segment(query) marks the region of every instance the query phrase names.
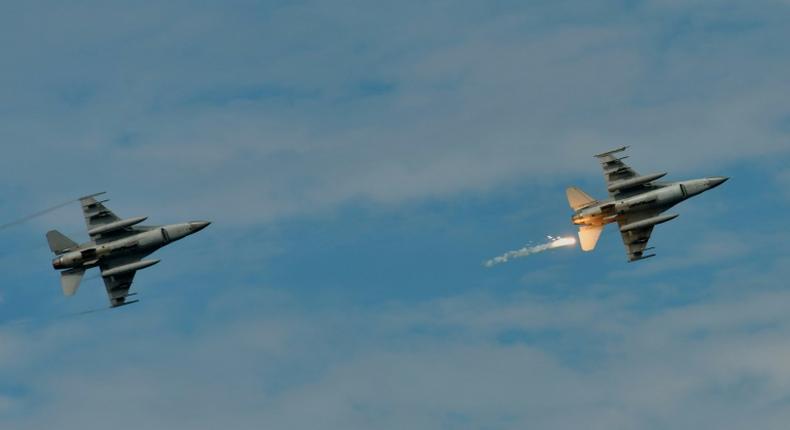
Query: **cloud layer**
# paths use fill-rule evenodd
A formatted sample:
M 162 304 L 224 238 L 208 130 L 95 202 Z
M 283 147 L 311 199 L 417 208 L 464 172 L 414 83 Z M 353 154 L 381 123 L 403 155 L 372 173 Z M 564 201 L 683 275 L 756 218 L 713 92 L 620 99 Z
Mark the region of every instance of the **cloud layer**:
M 151 204 L 199 210 L 247 224 L 325 209 L 356 199 L 390 203 L 483 190 L 518 180 L 590 174 L 589 153 L 631 143 L 639 156 L 677 171 L 787 152 L 787 83 L 787 7 L 777 3 L 754 5 L 698 4 L 684 8 L 670 2 L 644 2 L 629 6 L 616 2 L 532 4 L 447 2 L 392 6 L 348 0 L 328 6 L 315 2 L 186 6 L 177 2 L 153 7 L 133 4 L 112 7 L 90 0 L 71 7 L 31 4 L 6 7 L 2 39 L 20 41 L 5 47 L 0 66 L 6 108 L 0 116 L 3 142 L 17 149 L 2 160 L 7 181 L 14 181 L 20 193 L 47 189 L 46 197 L 95 191 L 87 184 L 99 182 L 111 191 L 127 193 L 139 207 L 151 189 L 160 190 Z M 216 213 L 244 202 L 245 211 Z
M 786 428 L 789 407 L 787 267 L 784 200 L 776 198 L 786 183 L 790 123 L 788 2 L 682 1 L 431 2 L 386 4 L 366 1 L 171 2 L 157 5 L 85 0 L 67 5 L 39 2 L 0 6 L 0 124 L 3 219 L 12 220 L 71 197 L 107 189 L 119 215 L 149 215 L 162 223 L 198 217 L 216 221 L 209 230 L 165 255 L 168 262 L 140 276 L 146 298 L 138 307 L 77 317 L 55 317 L 92 299 L 105 304 L 98 281 L 85 286 L 69 307 L 60 298 L 41 231 L 52 226 L 85 234 L 77 213 L 45 219 L 35 227 L 4 232 L 0 340 L 0 427 L 18 429 L 165 429 L 354 428 L 543 429 Z M 654 241 L 662 255 L 645 265 L 624 267 L 620 239 L 609 231 L 595 255 L 564 254 L 478 273 L 481 258 L 557 230 L 562 187 L 572 182 L 601 184 L 592 152 L 631 143 L 635 168 L 679 176 L 736 173 L 719 194 L 683 205 L 683 222 L 662 226 Z
M 226 292 L 199 316 L 188 317 L 189 331 L 176 330 L 170 302 L 131 313 L 64 321 L 41 328 L 3 329 L 0 362 L 4 383 L 19 386 L 16 395 L 3 397 L 2 427 L 19 429 L 38 428 L 57 422 L 60 428 L 98 429 L 113 421 L 114 428 L 212 428 L 233 423 L 234 428 L 320 428 L 568 428 L 697 428 L 702 421 L 727 430 L 749 425 L 780 429 L 788 417 L 787 393 L 790 385 L 786 339 L 790 332 L 790 293 L 770 286 L 787 274 L 785 260 L 765 269 L 766 282 L 748 282 L 752 275 L 713 282 L 715 298 L 661 307 L 645 313 L 639 295 L 627 292 L 657 286 L 633 282 L 618 291 L 589 285 L 580 296 L 559 301 L 536 294 L 517 293 L 503 298 L 480 292 L 404 306 L 321 308 L 306 312 L 293 297 L 265 289 Z M 248 305 L 239 314 L 237 293 Z

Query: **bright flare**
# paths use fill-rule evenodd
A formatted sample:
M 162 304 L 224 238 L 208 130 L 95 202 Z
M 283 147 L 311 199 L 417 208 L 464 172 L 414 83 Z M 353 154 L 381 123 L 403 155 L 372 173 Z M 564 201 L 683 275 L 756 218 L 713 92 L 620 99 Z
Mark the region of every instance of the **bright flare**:
M 505 263 L 513 259 L 520 258 L 558 248 L 573 246 L 577 243 L 575 237 L 555 237 L 547 236 L 550 240 L 548 243 L 532 246 L 525 247 L 521 249 L 513 251 L 510 251 L 502 255 L 489 260 L 484 263 L 484 267 L 492 267 L 496 265 Z

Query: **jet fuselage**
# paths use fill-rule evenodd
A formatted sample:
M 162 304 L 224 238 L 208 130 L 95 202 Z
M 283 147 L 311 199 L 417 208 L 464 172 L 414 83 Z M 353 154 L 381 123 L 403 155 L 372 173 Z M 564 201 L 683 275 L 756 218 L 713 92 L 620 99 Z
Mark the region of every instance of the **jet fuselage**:
M 607 199 L 577 210 L 572 217 L 572 222 L 577 225 L 584 226 L 601 226 L 618 221 L 622 217 L 630 213 L 644 211 L 663 212 L 683 201 L 713 188 L 725 182 L 729 178 L 721 177 L 708 177 L 710 178 L 697 179 L 671 183 L 654 184 L 657 188 L 653 190 L 620 199 Z
M 204 221 L 194 221 L 185 223 L 173 224 L 155 228 L 117 240 L 99 244 L 92 242 L 81 245 L 76 249 L 60 255 L 52 261 L 53 268 L 57 270 L 78 268 L 87 269 L 99 266 L 103 260 L 120 257 L 129 254 L 143 253 L 147 254 L 178 240 L 202 230 L 211 223 Z

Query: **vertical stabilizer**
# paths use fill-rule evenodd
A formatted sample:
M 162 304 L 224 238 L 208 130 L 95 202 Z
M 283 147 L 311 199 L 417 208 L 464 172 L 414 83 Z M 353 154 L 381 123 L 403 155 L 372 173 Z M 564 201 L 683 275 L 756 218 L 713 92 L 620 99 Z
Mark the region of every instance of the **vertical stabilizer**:
M 592 251 L 596 246 L 604 227 L 605 226 L 581 226 L 579 232 L 579 237 L 582 250 L 586 252 Z
M 575 211 L 582 208 L 590 205 L 596 202 L 596 200 L 577 187 L 569 187 L 566 191 L 568 202 L 571 208 Z
M 84 275 L 85 271 L 84 269 L 70 269 L 72 270 L 67 270 L 61 273 L 61 283 L 64 296 L 73 296 L 76 292 L 79 286 Z

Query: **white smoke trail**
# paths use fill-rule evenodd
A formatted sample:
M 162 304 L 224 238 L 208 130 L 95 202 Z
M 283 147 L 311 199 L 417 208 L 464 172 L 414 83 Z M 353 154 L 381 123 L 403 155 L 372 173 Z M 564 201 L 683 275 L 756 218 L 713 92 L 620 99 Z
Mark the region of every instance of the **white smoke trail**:
M 0 230 L 4 230 L 8 228 L 16 226 L 27 222 L 33 219 L 46 215 L 50 213 L 79 201 L 79 199 L 71 200 L 34 213 L 13 221 L 5 223 L 0 225 Z
M 543 244 L 532 246 L 527 246 L 518 250 L 510 251 L 502 255 L 489 260 L 484 263 L 484 266 L 489 268 L 499 264 L 502 264 L 514 259 L 520 258 L 558 248 L 572 246 L 576 245 L 576 239 L 573 237 L 556 237 L 548 236 L 549 242 Z

